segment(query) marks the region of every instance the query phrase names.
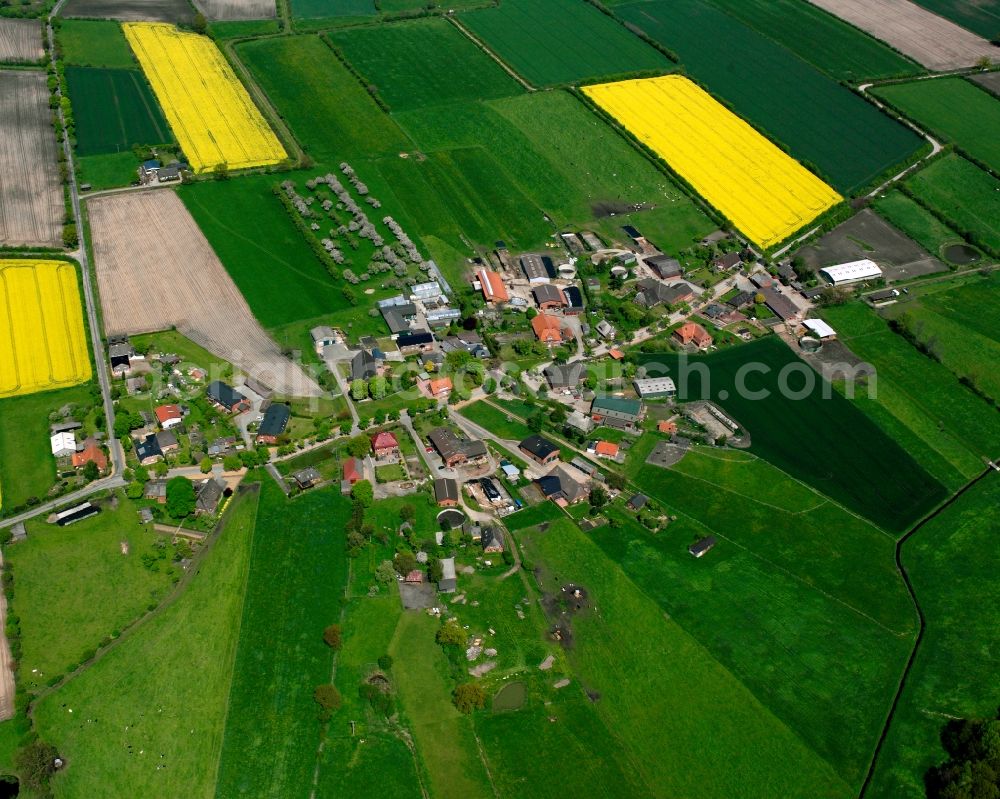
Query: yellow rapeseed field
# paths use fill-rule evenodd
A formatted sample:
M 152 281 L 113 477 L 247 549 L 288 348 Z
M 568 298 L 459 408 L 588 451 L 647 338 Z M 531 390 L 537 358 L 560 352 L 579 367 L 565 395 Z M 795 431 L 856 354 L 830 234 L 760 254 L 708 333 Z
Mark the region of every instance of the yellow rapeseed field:
M 586 94 L 658 155 L 753 242 L 763 249 L 776 245 L 842 200 L 839 194 L 687 78 L 673 75 L 584 87 Z
M 155 23 L 124 23 L 123 29 L 132 49 L 136 55 L 193 170 L 197 173 L 212 171 L 220 164 L 236 169 L 277 164 L 288 158 L 285 150 L 215 44 L 205 36 L 180 31 L 174 25 Z
M 75 267 L 65 262 L 32 260 L 1 260 L 0 265 L 0 398 L 71 386 L 88 380 L 92 374 Z

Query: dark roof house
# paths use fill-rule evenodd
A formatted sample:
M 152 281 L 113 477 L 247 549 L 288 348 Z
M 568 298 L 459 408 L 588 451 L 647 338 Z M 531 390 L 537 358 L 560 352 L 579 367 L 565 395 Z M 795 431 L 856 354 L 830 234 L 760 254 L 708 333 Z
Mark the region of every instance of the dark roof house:
M 235 389 L 222 381 L 214 381 L 207 387 L 207 395 L 210 401 L 230 412 L 241 412 L 249 409 L 249 405 L 245 396 Z
M 261 443 L 268 444 L 275 444 L 286 429 L 291 415 L 289 406 L 279 403 L 275 403 L 270 405 L 264 415 L 257 432 L 256 440 Z
M 547 463 L 559 458 L 560 451 L 558 447 L 552 442 L 538 435 L 533 435 L 520 442 L 519 449 L 538 463 Z

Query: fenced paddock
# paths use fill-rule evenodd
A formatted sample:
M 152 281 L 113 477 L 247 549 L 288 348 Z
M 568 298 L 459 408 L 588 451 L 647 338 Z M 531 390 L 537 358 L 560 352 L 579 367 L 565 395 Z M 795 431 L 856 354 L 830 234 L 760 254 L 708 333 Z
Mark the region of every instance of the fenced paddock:
M 311 397 L 320 393 L 319 387 L 296 365 L 290 363 L 252 315 L 250 308 L 182 202 L 173 191 L 161 189 L 99 197 L 88 202 L 96 270 L 107 335 L 149 332 L 172 327 L 216 355 L 227 360 L 282 394 Z
M 45 72 L 24 70 L 0 72 L 0 245 L 15 246 L 19 245 L 57 247 L 61 245 L 61 228 L 64 211 L 63 193 L 58 172 L 55 135 L 52 129 Z

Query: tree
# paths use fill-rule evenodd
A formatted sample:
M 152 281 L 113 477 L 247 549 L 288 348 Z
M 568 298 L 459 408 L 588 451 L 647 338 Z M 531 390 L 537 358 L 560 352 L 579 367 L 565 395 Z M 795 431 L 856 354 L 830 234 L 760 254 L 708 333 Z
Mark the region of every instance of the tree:
M 223 463 L 223 467 L 225 471 L 237 471 L 243 466 L 243 462 L 239 455 L 235 454 L 225 456 Z
M 155 464 L 154 468 L 154 472 L 157 477 L 165 477 L 169 471 L 169 468 L 166 462 L 161 460 Z
M 620 491 L 624 489 L 626 484 L 624 476 L 616 472 L 608 472 L 607 479 L 607 484 L 612 488 Z
M 384 654 L 378 658 L 377 662 L 380 669 L 384 671 L 388 671 L 392 668 L 393 660 L 392 656 L 388 654 Z
M 428 564 L 428 574 L 429 580 L 433 583 L 439 583 L 443 578 L 443 567 L 440 560 L 437 558 L 432 558 Z
M 414 519 L 415 515 L 415 507 L 411 504 L 408 503 L 401 506 L 399 510 L 400 518 L 406 521 L 410 521 Z
M 948 722 L 941 732 L 941 742 L 949 757 L 948 761 L 929 770 L 924 778 L 929 799 L 997 799 L 1000 795 L 1000 720 L 983 721 L 955 719 Z
M 371 506 L 374 499 L 372 484 L 367 480 L 360 480 L 352 486 L 351 494 L 352 498 L 360 505 L 367 508 Z
M 394 561 L 395 568 L 398 573 L 405 576 L 418 567 L 415 556 L 410 551 L 405 551 L 396 554 Z
M 368 397 L 368 386 L 365 380 L 359 379 L 352 381 L 350 391 L 352 399 L 356 401 L 360 401 Z
M 593 509 L 598 510 L 608 503 L 608 496 L 607 492 L 604 488 L 597 486 L 591 490 L 589 502 Z
M 543 421 L 543 417 L 541 413 L 535 414 L 528 418 L 527 422 L 527 426 L 530 431 L 537 433 L 542 430 Z
M 183 519 L 194 513 L 196 498 L 193 484 L 188 478 L 177 476 L 168 482 L 166 488 L 166 509 L 169 516 L 174 519 Z
M 91 460 L 86 463 L 83 470 L 83 475 L 86 480 L 93 481 L 97 479 L 100 475 L 100 470 L 96 462 Z
M 335 711 L 341 707 L 342 703 L 342 698 L 335 686 L 328 684 L 324 684 L 317 687 L 314 692 L 314 701 L 320 706 L 320 711 L 319 718 L 321 722 L 325 722 L 329 721 Z
M 145 484 L 150 479 L 148 471 L 146 468 L 140 465 L 133 470 L 133 477 L 135 481 Z
M 140 499 L 144 493 L 144 485 L 136 480 L 127 485 L 126 490 L 126 496 L 130 499 Z
M 206 456 L 200 461 L 199 468 L 202 474 L 206 474 L 210 473 L 213 467 L 213 463 L 211 459 Z
M 484 688 L 478 683 L 469 682 L 458 685 L 453 694 L 453 700 L 456 707 L 461 712 L 465 714 L 470 714 L 475 710 L 484 709 L 487 696 Z
M 384 585 L 389 584 L 396 579 L 396 570 L 391 561 L 386 560 L 381 562 L 376 569 L 375 576 L 377 582 Z
M 192 22 L 192 30 L 196 33 L 204 35 L 207 30 L 207 18 L 201 13 L 199 12 L 194 15 Z
M 19 750 L 15 757 L 15 766 L 22 782 L 34 792 L 43 795 L 48 795 L 48 780 L 55 771 L 55 760 L 58 756 L 57 750 L 51 745 L 39 740 L 35 740 Z
M 440 627 L 436 634 L 436 640 L 439 645 L 446 647 L 462 647 L 466 644 L 467 636 L 465 630 L 454 620 L 447 622 Z
M 325 644 L 335 651 L 339 651 L 342 645 L 342 630 L 340 624 L 331 624 L 325 628 L 323 637 Z
M 371 447 L 371 442 L 367 435 L 359 435 L 350 440 L 347 447 L 349 454 L 357 458 L 361 458 L 368 454 Z
M 535 318 L 538 314 L 537 310 L 533 308 L 528 308 L 525 314 L 527 320 L 531 320 Z
M 369 380 L 368 387 L 369 396 L 374 400 L 381 399 L 386 396 L 388 389 L 388 382 L 384 376 L 375 376 Z

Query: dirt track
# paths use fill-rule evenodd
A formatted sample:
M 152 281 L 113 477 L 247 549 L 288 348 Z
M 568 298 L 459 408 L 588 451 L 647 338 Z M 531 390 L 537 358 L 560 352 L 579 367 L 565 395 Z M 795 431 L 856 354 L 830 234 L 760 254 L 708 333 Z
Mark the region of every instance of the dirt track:
M 55 135 L 51 125 L 51 112 L 48 106 L 49 93 L 44 72 L 21 70 L 0 72 L 0 244 L 7 245 L 61 246 L 62 236 L 61 228 L 64 212 L 63 194 L 58 172 Z
M 981 37 L 907 0 L 808 0 L 815 5 L 826 10 L 887 43 L 929 69 L 936 71 L 945 71 L 972 66 L 984 56 L 1000 62 L 1000 50 Z
M 40 60 L 44 54 L 42 46 L 41 27 L 39 20 L 0 18 L 0 62 L 31 62 Z
M 15 691 L 15 682 L 12 666 L 12 661 L 9 643 L 6 636 L 3 632 L 5 628 L 7 612 L 7 603 L 6 596 L 0 591 L 0 722 L 14 717 L 15 705 L 14 699 Z M 3 565 L 3 557 L 0 553 L 0 570 Z
M 178 196 L 171 190 L 153 189 L 94 198 L 87 203 L 92 233 L 95 265 L 107 335 L 158 331 L 173 327 L 214 354 L 230 362 L 278 392 L 298 396 L 314 396 L 322 393 L 317 384 L 283 356 L 275 343 L 254 318 L 247 303 Z
M 276 7 L 275 0 L 195 0 L 195 5 L 200 8 L 209 20 L 247 20 L 272 19 L 276 17 Z

